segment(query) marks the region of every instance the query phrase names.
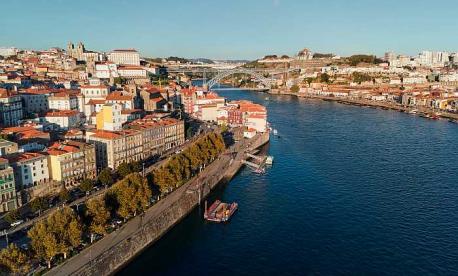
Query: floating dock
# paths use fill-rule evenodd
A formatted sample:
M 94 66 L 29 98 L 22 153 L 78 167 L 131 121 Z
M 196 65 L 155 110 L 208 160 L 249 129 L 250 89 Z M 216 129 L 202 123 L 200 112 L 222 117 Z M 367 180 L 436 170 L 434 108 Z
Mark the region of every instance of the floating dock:
M 207 210 L 207 202 L 205 202 L 205 208 L 204 219 L 215 222 L 224 222 L 228 221 L 238 208 L 238 204 L 234 202 L 230 204 L 221 202 L 220 200 L 216 200 Z

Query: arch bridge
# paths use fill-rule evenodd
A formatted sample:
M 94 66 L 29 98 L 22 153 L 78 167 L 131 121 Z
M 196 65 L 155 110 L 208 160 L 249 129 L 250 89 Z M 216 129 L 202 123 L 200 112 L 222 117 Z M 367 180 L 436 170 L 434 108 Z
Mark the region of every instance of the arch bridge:
M 273 80 L 268 78 L 264 77 L 263 72 L 253 70 L 245 68 L 233 68 L 235 69 L 222 70 L 218 71 L 216 75 L 211 79 L 205 82 L 203 86 L 207 86 L 209 90 L 210 89 L 217 84 L 223 79 L 231 75 L 236 74 L 244 74 L 251 75 L 257 81 L 261 83 L 264 87 L 269 88 L 270 88 L 273 83 Z

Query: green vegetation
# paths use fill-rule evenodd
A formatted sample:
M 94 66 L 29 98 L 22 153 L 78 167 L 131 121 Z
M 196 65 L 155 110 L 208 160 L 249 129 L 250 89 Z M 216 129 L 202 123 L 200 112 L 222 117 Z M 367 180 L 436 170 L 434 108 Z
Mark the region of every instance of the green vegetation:
M 68 207 L 65 207 L 51 215 L 45 220 L 35 224 L 28 233 L 28 235 L 31 240 L 32 249 L 34 254 L 37 258 L 46 260 L 48 263 L 48 268 L 50 268 L 52 259 L 58 254 L 63 254 L 64 258 L 67 258 L 67 254 L 74 248 L 80 244 L 82 235 L 82 226 L 73 210 Z
M 32 211 L 35 212 L 40 212 L 48 208 L 48 197 L 38 197 L 36 198 L 30 202 L 30 206 Z
M 86 193 L 92 190 L 94 185 L 93 180 L 85 178 L 85 179 L 82 180 L 79 186 L 80 190 Z
M 19 212 L 16 208 L 15 210 L 12 210 L 7 213 L 4 218 L 5 220 L 6 221 L 11 224 L 12 223 L 18 220 L 20 216 L 19 217 Z
M 331 58 L 335 55 L 331 53 L 314 53 L 313 56 L 313 58 Z
M 376 56 L 372 55 L 353 55 L 348 58 L 348 61 L 351 66 L 355 66 L 359 64 L 359 63 L 363 63 L 378 64 L 384 62 L 380 59 L 376 58 Z
M 294 93 L 298 93 L 300 89 L 298 85 L 294 84 L 296 85 L 291 86 L 290 91 Z
M 8 247 L 1 250 L 0 253 L 0 268 L 1 266 L 0 274 L 4 275 L 8 275 L 12 274 L 17 275 L 22 274 L 26 274 L 30 268 L 30 265 L 28 257 L 24 251 L 20 249 L 12 242 Z
M 357 72 L 353 72 L 352 74 L 352 78 L 353 82 L 355 82 L 361 84 L 363 82 L 371 81 L 374 79 L 371 76 L 365 73 Z
M 155 170 L 145 178 L 139 173 L 142 168 L 140 162 L 124 163 L 119 166 L 116 174 L 109 169 L 105 169 L 99 174 L 98 181 L 103 184 L 110 186 L 105 194 L 88 200 L 82 212 L 78 214 L 68 207 L 64 207 L 37 223 L 29 230 L 28 235 L 31 241 L 30 257 L 16 248 L 12 247 L 0 252 L 0 264 L 5 270 L 24 274 L 30 269 L 29 262 L 30 258 L 46 261 L 49 269 L 55 258 L 61 256 L 65 259 L 81 244 L 83 238 L 87 239 L 95 234 L 104 236 L 107 232 L 110 218 L 120 218 L 127 220 L 146 210 L 149 206 L 154 191 L 168 192 L 182 185 L 203 168 L 217 158 L 226 148 L 221 133 L 209 133 L 199 139 L 182 152 L 168 159 L 165 164 Z M 44 206 L 45 198 L 36 198 L 33 205 L 37 211 Z M 84 179 L 79 187 L 85 190 L 92 188 L 93 181 Z M 60 197 L 65 198 L 62 194 L 67 194 L 68 190 L 64 189 L 60 192 Z M 2 255 L 15 256 L 16 264 L 12 260 Z M 117 175 L 122 178 L 114 184 Z
M 88 218 L 89 230 L 90 232 L 102 235 L 106 234 L 106 226 L 108 221 L 110 217 L 110 213 L 106 206 L 105 201 L 103 197 L 99 197 L 88 200 L 86 207 L 87 207 L 86 214 L 87 220 Z
M 181 153 L 173 157 L 165 164 L 159 168 L 153 171 L 153 182 L 158 187 L 161 192 L 167 192 L 175 188 L 180 186 L 192 177 L 196 173 L 215 159 L 219 154 L 225 150 L 225 145 L 221 134 L 211 133 L 200 139 Z
M 66 186 L 62 187 L 61 192 L 60 190 L 59 197 L 60 201 L 64 203 L 65 202 L 69 201 L 71 197 L 70 198 L 70 194 L 66 187 L 64 187 Z
M 114 182 L 114 177 L 110 168 L 104 168 L 100 173 L 97 180 L 103 185 L 106 186 L 111 186 Z

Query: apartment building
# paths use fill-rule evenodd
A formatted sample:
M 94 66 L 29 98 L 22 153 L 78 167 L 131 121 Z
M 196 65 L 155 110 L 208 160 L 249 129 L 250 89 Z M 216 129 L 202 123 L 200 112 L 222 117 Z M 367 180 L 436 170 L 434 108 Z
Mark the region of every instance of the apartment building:
M 25 189 L 34 186 L 45 184 L 49 181 L 50 177 L 49 178 L 48 161 L 47 156 L 41 153 L 29 152 L 23 152 L 10 155 L 7 158 L 10 164 L 13 168 L 17 187 L 20 187 L 20 189 Z
M 138 52 L 134 49 L 117 49 L 108 54 L 108 60 L 116 64 L 127 65 L 136 65 L 136 66 L 140 65 L 140 56 Z
M 138 161 L 142 160 L 143 150 L 143 145 L 142 132 L 135 130 L 107 131 L 102 130 L 97 130 L 93 132 L 87 132 L 87 141 L 95 145 L 96 152 L 97 166 L 100 170 L 106 167 L 116 169 L 121 163 L 126 162 Z
M 179 145 L 183 144 L 185 140 L 184 121 L 171 118 L 165 118 L 159 119 L 152 116 L 146 116 L 145 118 L 136 120 L 129 124 L 129 127 L 136 130 L 141 131 L 143 142 L 143 154 L 142 158 L 145 159 L 156 155 L 160 155 L 164 152 Z
M 19 94 L 12 93 L 6 90 L 0 88 L 0 126 L 2 127 L 15 126 L 19 124 L 19 122 L 23 117 L 23 112 L 22 99 Z
M 0 158 L 0 200 L 1 198 L 0 205 L 0 211 L 1 213 L 10 211 L 15 209 L 20 206 L 21 202 L 17 195 L 16 190 L 13 168 L 9 165 L 8 160 L 4 158 Z
M 85 178 L 95 179 L 96 175 L 96 157 L 94 145 L 78 141 L 69 140 L 62 142 L 56 142 L 47 149 L 48 159 L 51 179 L 63 184 L 68 188 L 72 188 L 78 186 L 81 180 Z

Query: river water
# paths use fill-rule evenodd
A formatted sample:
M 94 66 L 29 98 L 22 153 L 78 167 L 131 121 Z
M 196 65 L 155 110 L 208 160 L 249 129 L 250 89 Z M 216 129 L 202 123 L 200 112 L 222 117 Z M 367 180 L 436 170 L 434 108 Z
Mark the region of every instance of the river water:
M 154 245 L 146 250 L 121 271 L 119 275 L 142 275 L 146 274 L 169 275 L 361 275 L 458 275 L 458 126 L 447 121 L 433 121 L 400 112 L 344 105 L 336 103 L 298 99 L 287 96 L 270 96 L 260 93 L 236 90 L 219 92 L 228 99 L 247 99 L 267 106 L 271 123 L 281 137 L 273 137 L 265 150 L 275 157 L 274 164 L 264 175 L 257 175 L 244 167 L 229 184 L 220 186 L 212 195 L 210 200 L 218 198 L 228 202 L 237 201 L 240 208 L 228 224 L 217 224 L 205 222 L 202 217 L 203 209 L 199 207 Z

